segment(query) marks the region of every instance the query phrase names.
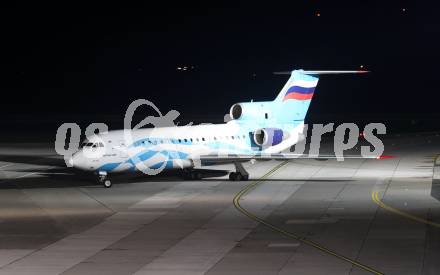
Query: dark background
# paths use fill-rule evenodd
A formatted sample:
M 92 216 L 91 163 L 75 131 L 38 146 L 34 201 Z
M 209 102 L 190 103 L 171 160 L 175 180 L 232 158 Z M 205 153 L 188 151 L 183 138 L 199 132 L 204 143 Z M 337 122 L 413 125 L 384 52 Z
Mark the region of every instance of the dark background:
M 144 98 L 152 101 L 164 112 L 175 109 L 181 112 L 183 120 L 195 120 L 220 121 L 233 103 L 252 100 L 273 100 L 286 80 L 287 76 L 274 76 L 272 72 L 301 68 L 312 70 L 346 70 L 363 68 L 372 71 L 369 75 L 355 76 L 322 76 L 309 111 L 309 122 L 360 121 L 389 123 L 389 130 L 440 130 L 438 67 L 440 60 L 440 20 L 438 15 L 440 3 L 416 1 L 355 1 L 339 2 L 331 1 L 245 2 L 181 1 L 177 2 L 153 2 L 129 7 L 104 3 L 98 4 L 70 2 L 62 4 L 18 4 L 1 10 L 1 60 L 2 72 L 0 113 L 5 136 L 7 129 L 18 129 L 24 126 L 54 131 L 61 122 L 77 122 L 85 125 L 91 122 L 108 122 L 111 129 L 120 127 L 126 109 L 133 99 Z M 188 71 L 176 69 L 188 65 Z

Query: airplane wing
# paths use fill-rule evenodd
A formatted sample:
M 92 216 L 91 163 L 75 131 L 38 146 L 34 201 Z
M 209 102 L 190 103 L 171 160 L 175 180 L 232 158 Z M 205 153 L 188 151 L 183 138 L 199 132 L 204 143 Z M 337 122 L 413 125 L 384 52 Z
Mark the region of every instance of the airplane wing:
M 201 165 L 214 164 L 230 163 L 237 162 L 241 162 L 253 160 L 282 160 L 305 159 L 314 159 L 318 160 L 337 159 L 342 157 L 345 159 L 381 159 L 392 158 L 392 156 L 384 156 L 386 155 L 377 156 L 348 155 L 341 156 L 331 155 L 319 155 L 317 156 L 304 154 L 284 153 L 277 153 L 273 154 L 253 154 L 245 155 L 247 154 L 233 155 L 204 155 L 200 156 Z

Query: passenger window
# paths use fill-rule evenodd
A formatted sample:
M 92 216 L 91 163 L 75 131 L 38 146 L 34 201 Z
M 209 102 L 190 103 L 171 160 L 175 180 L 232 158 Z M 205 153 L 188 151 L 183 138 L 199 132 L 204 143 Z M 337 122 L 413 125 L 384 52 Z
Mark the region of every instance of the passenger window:
M 187 141 L 187 139 L 184 139 L 185 144 Z
M 231 136 L 231 139 L 234 139 L 234 136 Z
M 181 143 L 181 139 L 178 139 L 178 142 Z
M 205 139 L 206 138 L 202 137 L 202 141 L 205 141 Z

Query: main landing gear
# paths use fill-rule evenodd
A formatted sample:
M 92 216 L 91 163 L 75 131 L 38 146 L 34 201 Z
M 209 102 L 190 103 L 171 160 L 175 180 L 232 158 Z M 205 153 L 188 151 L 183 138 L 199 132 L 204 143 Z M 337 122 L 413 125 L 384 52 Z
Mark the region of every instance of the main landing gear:
M 98 182 L 104 186 L 106 188 L 110 188 L 112 185 L 112 183 L 108 177 L 108 176 L 107 172 L 103 171 L 99 171 L 98 174 Z
M 249 175 L 247 171 L 243 167 L 241 162 L 235 162 L 234 164 L 236 171 L 234 172 L 230 172 L 229 175 L 229 180 L 234 181 L 246 181 L 249 179 Z M 187 180 L 200 180 L 202 176 L 200 172 L 196 170 L 189 169 L 185 169 L 182 173 L 184 179 Z
M 249 175 L 247 171 L 244 168 L 241 162 L 234 162 L 234 165 L 236 169 L 236 172 L 231 172 L 229 175 L 229 180 L 234 181 L 246 181 L 249 179 Z
M 186 168 L 183 172 L 183 178 L 186 180 L 200 180 L 201 178 L 201 173 L 199 171 L 193 170 L 186 170 Z

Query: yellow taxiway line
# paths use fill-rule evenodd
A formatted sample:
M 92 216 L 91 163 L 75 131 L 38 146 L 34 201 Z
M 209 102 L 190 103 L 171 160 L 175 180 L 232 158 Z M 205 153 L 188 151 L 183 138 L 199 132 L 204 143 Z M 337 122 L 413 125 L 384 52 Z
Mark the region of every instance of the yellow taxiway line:
M 386 210 L 393 213 L 409 219 L 417 222 L 426 224 L 435 227 L 440 228 L 440 224 L 435 222 L 430 221 L 422 218 L 403 211 L 385 204 L 379 197 L 379 191 L 373 191 L 371 195 L 372 199 L 377 205 Z M 437 163 L 437 161 L 440 156 L 440 155 L 435 155 L 434 157 L 433 155 L 434 164 L 433 169 L 434 169 Z M 435 172 L 434 170 L 433 173 Z
M 267 178 L 274 173 L 279 169 L 288 163 L 288 161 L 284 161 L 270 170 L 264 175 L 260 178 L 250 183 L 244 187 L 241 191 L 237 193 L 233 200 L 234 205 L 236 209 L 249 218 L 262 224 L 274 231 L 279 233 L 289 238 L 294 239 L 304 244 L 308 245 L 317 249 L 325 253 L 335 257 L 348 263 L 353 264 L 352 265 L 376 275 L 382 275 L 383 273 L 372 268 L 357 261 L 351 259 L 338 253 L 331 250 L 319 244 L 304 237 L 291 232 L 285 230 L 272 224 L 264 219 L 257 216 L 243 208 L 240 203 L 241 198 L 247 194 L 251 190 L 263 182 L 263 180 Z
M 412 220 L 418 222 L 422 223 L 439 228 L 440 228 L 440 224 L 422 218 L 408 213 L 398 209 L 392 207 L 383 203 L 379 197 L 379 191 L 373 191 L 371 195 L 372 196 L 372 200 L 379 206 L 384 209 L 388 211 L 401 216 Z

